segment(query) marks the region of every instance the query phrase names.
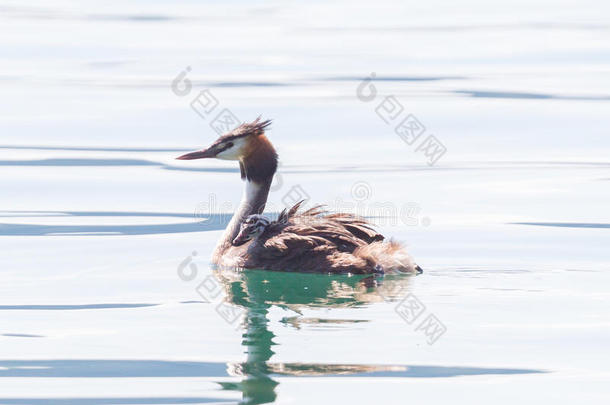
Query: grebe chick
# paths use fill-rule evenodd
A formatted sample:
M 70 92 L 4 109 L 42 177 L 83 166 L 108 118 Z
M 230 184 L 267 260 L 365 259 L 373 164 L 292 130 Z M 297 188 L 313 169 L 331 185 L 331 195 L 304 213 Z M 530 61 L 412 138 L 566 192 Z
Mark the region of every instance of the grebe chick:
M 240 230 L 238 234 L 232 242 L 233 246 L 240 246 L 262 234 L 270 224 L 270 220 L 262 215 L 256 214 L 248 216 L 241 225 Z

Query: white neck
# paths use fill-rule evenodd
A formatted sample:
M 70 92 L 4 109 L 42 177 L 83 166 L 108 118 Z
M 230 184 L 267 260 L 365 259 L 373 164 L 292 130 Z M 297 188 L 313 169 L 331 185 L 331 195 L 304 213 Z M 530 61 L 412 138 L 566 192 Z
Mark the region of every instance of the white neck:
M 232 242 L 239 233 L 241 223 L 250 215 L 255 214 L 261 214 L 264 210 L 265 205 L 267 200 L 270 187 L 270 182 L 266 182 L 261 184 L 251 181 L 247 181 L 240 205 L 234 214 L 221 238 L 218 242 L 213 257 L 217 263 L 224 253 L 232 247 Z

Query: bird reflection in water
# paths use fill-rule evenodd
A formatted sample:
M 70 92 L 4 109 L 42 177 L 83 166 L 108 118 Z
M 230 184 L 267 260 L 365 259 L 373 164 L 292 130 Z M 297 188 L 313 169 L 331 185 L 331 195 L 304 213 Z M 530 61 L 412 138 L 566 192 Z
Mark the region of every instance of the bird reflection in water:
M 274 353 L 273 349 L 275 335 L 270 329 L 268 313 L 273 306 L 294 311 L 298 316 L 284 318 L 281 322 L 300 328 L 302 324 L 322 323 L 331 324 L 366 322 L 366 320 L 343 320 L 312 318 L 301 318 L 301 310 L 308 308 L 339 308 L 358 307 L 377 302 L 399 300 L 406 294 L 411 275 L 363 276 L 307 274 L 262 271 L 258 270 L 230 271 L 215 271 L 215 276 L 219 279 L 225 290 L 225 298 L 227 302 L 245 309 L 245 318 L 242 326 L 244 330 L 242 344 L 247 355 L 245 363 L 228 363 L 228 374 L 243 377 L 241 382 L 219 382 L 223 389 L 241 391 L 242 397 L 241 404 L 261 404 L 276 401 L 275 387 L 280 384 L 271 377 L 276 376 L 312 376 L 356 374 L 395 370 L 396 366 L 352 365 L 290 363 L 275 363 L 270 361 Z

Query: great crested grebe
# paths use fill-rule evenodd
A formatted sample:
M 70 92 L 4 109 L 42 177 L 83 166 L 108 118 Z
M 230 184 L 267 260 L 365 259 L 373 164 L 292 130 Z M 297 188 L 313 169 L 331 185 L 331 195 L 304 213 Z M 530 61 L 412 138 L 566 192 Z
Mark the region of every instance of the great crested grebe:
M 273 146 L 264 133 L 271 121 L 261 121 L 259 116 L 253 123 L 245 123 L 219 138 L 209 148 L 179 156 L 179 160 L 210 158 L 239 161 L 242 180 L 247 182 L 242 200 L 215 249 L 212 259 L 213 263 L 222 267 L 235 267 L 287 271 L 366 274 L 398 271 L 413 273 L 421 272 L 400 243 L 385 240 L 365 219 L 346 213 L 328 213 L 319 206 L 300 212 L 301 202 L 282 212 L 276 221 L 271 221 L 261 215 L 266 204 L 272 180 L 278 166 L 278 156 Z

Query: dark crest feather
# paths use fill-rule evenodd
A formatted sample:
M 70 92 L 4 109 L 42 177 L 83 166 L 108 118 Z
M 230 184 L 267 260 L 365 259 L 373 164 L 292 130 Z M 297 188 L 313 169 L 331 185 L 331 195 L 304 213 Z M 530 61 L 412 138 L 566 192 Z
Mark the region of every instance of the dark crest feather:
M 261 121 L 261 115 L 252 122 L 248 123 L 243 123 L 231 131 L 227 136 L 231 138 L 235 138 L 252 135 L 259 135 L 263 133 L 271 124 L 273 120 L 267 120 Z

